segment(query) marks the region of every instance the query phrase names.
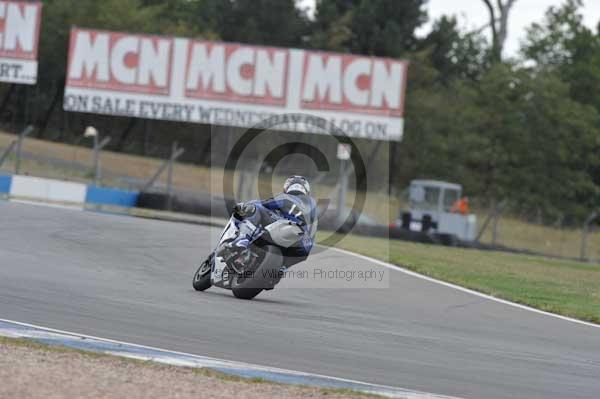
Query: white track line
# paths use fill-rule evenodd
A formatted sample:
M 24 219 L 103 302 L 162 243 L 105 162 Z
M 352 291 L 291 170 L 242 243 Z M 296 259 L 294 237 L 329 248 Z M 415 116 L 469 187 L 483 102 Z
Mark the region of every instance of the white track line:
M 326 247 L 328 248 L 347 255 L 357 257 L 390 269 L 398 271 L 407 275 L 427 281 L 467 293 L 479 297 L 517 308 L 574 323 L 600 329 L 600 325 L 598 324 L 560 315 L 502 299 L 467 288 L 440 280 L 411 271 L 400 266 L 342 249 L 331 247 Z

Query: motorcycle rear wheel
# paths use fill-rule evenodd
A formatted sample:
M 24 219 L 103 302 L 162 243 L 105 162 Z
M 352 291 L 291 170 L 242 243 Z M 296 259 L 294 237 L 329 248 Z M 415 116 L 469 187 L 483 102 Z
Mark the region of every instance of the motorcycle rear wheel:
M 273 246 L 267 246 L 261 249 L 265 251 L 265 255 L 259 267 L 254 272 L 252 278 L 246 278 L 242 275 L 236 275 L 231 282 L 231 289 L 234 296 L 240 299 L 251 300 L 264 290 L 273 288 L 278 281 L 274 281 L 273 278 L 283 263 L 283 259 L 280 248 Z
M 232 287 L 232 291 L 234 296 L 239 299 L 250 300 L 252 299 L 262 292 L 264 290 L 261 288 L 236 288 Z

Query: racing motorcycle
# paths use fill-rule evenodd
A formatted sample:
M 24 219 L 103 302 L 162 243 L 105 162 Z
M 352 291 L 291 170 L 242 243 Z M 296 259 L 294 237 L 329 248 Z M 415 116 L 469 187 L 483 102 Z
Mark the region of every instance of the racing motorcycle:
M 272 290 L 281 279 L 285 271 L 284 258 L 281 251 L 298 243 L 304 234 L 300 220 L 283 216 L 266 208 L 258 202 L 252 205 L 256 208 L 249 216 L 239 218 L 232 214 L 223 232 L 216 248 L 200 266 L 193 277 L 193 288 L 198 291 L 203 291 L 213 286 L 231 290 L 234 296 L 241 299 L 252 299 L 264 290 Z

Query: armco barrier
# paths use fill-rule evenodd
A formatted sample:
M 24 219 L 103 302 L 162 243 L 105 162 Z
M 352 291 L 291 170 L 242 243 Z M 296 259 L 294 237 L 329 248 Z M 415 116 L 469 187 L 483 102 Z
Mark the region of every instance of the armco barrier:
M 135 207 L 137 204 L 139 193 L 135 191 L 130 191 L 111 188 L 105 188 L 93 186 L 88 186 L 81 183 L 67 182 L 56 180 L 29 176 L 13 175 L 0 175 L 0 193 L 7 194 L 12 197 L 54 202 L 66 202 L 74 204 L 80 204 L 109 205 L 123 207 Z

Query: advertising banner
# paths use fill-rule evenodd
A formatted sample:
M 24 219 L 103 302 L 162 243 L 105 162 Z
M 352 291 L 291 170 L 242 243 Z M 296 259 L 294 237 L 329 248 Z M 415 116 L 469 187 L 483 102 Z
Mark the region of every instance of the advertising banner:
M 278 129 L 322 134 L 322 129 L 315 125 L 315 120 L 331 122 L 349 136 L 385 140 L 401 140 L 402 134 L 407 62 L 391 59 L 239 44 L 121 33 L 73 28 L 71 32 L 64 110 L 71 111 L 229 126 L 252 127 L 269 118 L 279 118 Z
M 32 2 L 0 1 L 0 82 L 27 84 L 35 84 L 37 80 L 38 63 L 37 58 L 42 5 L 42 3 Z

